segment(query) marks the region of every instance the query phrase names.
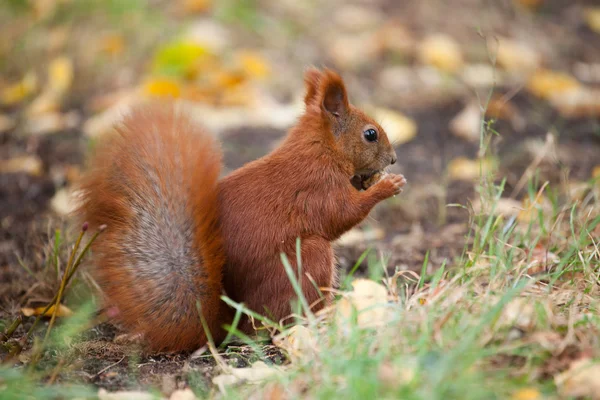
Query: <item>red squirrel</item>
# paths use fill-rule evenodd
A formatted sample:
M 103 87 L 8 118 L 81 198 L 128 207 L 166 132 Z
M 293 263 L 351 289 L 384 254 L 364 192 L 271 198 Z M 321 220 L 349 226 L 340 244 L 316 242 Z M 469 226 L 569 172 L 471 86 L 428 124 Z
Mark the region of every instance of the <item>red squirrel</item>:
M 333 71 L 310 68 L 305 73 L 305 111 L 277 149 L 220 179 L 221 151 L 213 136 L 195 123 L 189 113 L 172 103 L 134 108 L 116 127 L 117 134 L 98 149 L 81 183 L 81 201 L 76 215 L 92 227 L 107 223 L 108 229 L 92 246 L 96 278 L 109 304 L 118 309 L 118 321 L 132 333 L 140 334 L 148 348 L 155 351 L 195 350 L 207 343 L 197 304 L 213 338 L 218 343 L 226 336 L 222 325 L 231 322 L 233 312 L 219 299 L 222 293 L 277 322 L 291 314 L 290 302 L 296 295 L 283 266 L 280 254 L 285 254 L 296 269 L 296 239 L 301 239 L 302 291 L 313 311 L 323 308 L 331 299 L 330 289 L 336 284 L 335 258 L 331 243 L 364 219 L 376 204 L 401 192 L 406 181 L 402 175 L 382 173 L 385 168 L 396 162 L 396 154 L 382 126 L 349 103 L 343 79 Z M 382 177 L 365 190 L 358 190 L 350 180 L 367 181 Z M 253 333 L 253 325 L 246 319 L 239 328 L 246 333 Z M 314 285 L 323 289 L 323 300 Z

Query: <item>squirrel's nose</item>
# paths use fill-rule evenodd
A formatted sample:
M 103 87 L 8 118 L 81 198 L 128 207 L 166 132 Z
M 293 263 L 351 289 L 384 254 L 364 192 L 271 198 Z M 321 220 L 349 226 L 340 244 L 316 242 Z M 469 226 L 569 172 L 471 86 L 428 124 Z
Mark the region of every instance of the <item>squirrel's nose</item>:
M 392 165 L 396 163 L 397 161 L 397 157 L 395 152 L 394 151 L 391 155 L 390 165 L 391 163 Z

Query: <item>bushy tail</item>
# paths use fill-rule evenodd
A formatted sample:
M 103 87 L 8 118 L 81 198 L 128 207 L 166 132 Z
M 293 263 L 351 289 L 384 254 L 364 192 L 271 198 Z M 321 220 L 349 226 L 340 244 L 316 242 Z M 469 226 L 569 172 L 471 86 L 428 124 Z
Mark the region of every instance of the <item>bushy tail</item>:
M 92 247 L 96 278 L 106 297 L 108 305 L 118 307 L 119 321 L 132 332 L 142 333 L 151 350 L 193 350 L 205 344 L 206 338 L 198 311 L 197 302 L 213 336 L 218 340 L 222 334 L 220 327 L 224 312 L 220 299 L 224 258 L 217 220 L 217 185 L 221 164 L 221 151 L 213 136 L 198 126 L 180 105 L 146 105 L 130 112 L 118 126 L 116 135 L 100 145 L 81 184 L 81 201 L 77 214 L 79 221 L 88 221 L 91 227 L 107 224 L 107 229 Z

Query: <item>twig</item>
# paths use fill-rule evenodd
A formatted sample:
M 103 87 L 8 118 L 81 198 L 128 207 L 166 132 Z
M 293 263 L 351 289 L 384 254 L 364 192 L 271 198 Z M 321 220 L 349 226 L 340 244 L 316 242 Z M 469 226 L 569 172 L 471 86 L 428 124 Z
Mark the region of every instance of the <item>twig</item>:
M 6 330 L 4 333 L 0 334 L 0 342 L 3 342 L 8 340 L 12 336 L 14 332 L 19 326 L 22 322 L 22 317 L 23 316 L 19 315 Z
M 99 377 L 102 374 L 111 368 L 117 365 L 123 361 L 126 357 L 126 355 L 124 355 L 120 360 L 104 368 L 94 375 L 93 374 L 92 379 L 95 378 Z

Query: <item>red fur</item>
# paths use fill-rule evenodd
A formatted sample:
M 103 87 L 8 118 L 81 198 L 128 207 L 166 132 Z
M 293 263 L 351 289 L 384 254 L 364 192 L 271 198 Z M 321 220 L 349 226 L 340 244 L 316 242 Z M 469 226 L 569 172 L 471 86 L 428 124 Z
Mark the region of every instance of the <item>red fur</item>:
M 220 165 L 220 153 L 212 138 L 171 107 L 136 110 L 125 120 L 120 136 L 99 152 L 84 182 L 84 200 L 79 215 L 94 225 L 107 223 L 110 227 L 94 248 L 98 279 L 110 302 L 119 308 L 122 322 L 131 330 L 143 333 L 152 349 L 180 350 L 192 349 L 206 343 L 206 337 L 191 306 L 197 299 L 201 303 L 203 315 L 217 340 L 222 338 L 221 324 L 232 317 L 218 298 L 222 286 L 228 296 L 275 320 L 283 319 L 291 313 L 290 300 L 296 297 L 280 259 L 280 253 L 284 253 L 296 269 L 296 238 L 301 238 L 302 273 L 300 277 L 304 296 L 319 309 L 331 299 L 327 294 L 322 302 L 310 278 L 321 288 L 330 288 L 335 284 L 336 273 L 331 242 L 364 219 L 377 203 L 399 192 L 405 181 L 401 176 L 388 175 L 366 191 L 357 191 L 350 182 L 351 176 L 382 170 L 396 157 L 382 127 L 350 104 L 342 80 L 335 72 L 310 69 L 306 75 L 306 111 L 278 149 L 264 157 L 248 164 L 216 183 Z M 378 143 L 367 143 L 361 135 L 365 127 L 374 127 L 379 133 Z M 153 224 L 140 223 L 139 208 L 144 208 L 161 229 L 156 231 Z M 163 242 L 180 251 L 171 251 L 153 244 Z M 193 235 L 185 235 L 185 221 L 193 227 Z M 156 256 L 149 261 L 138 255 L 145 252 Z M 241 328 L 249 334 L 252 330 L 247 320 Z M 164 267 L 156 266 L 156 259 L 165 261 Z

